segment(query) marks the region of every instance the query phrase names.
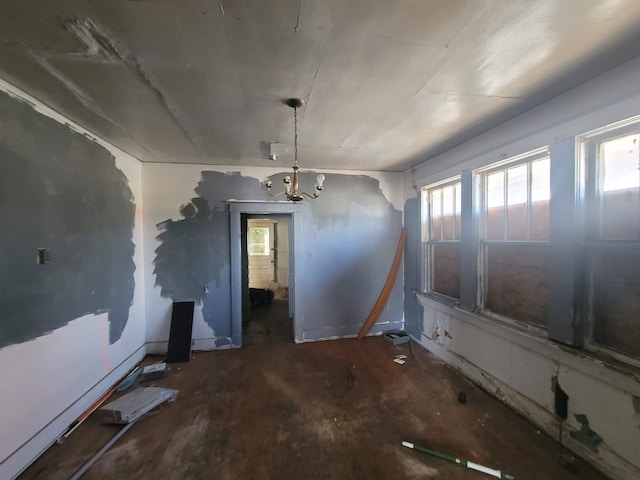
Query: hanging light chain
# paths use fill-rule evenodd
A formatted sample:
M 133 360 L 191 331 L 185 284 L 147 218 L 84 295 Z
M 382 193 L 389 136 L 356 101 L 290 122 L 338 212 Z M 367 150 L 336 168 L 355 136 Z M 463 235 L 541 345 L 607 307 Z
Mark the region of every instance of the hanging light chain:
M 298 161 L 297 159 L 298 155 L 297 138 L 298 140 L 297 127 L 297 109 L 298 108 L 294 107 L 294 165 L 298 167 Z

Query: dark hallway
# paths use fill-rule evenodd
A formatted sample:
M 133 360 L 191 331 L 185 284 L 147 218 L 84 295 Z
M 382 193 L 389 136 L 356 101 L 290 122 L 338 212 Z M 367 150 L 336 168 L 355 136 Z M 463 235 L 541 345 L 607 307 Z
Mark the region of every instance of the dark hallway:
M 282 289 L 274 293 L 275 297 L 271 303 L 267 305 L 251 306 L 249 319 L 243 327 L 243 346 L 247 346 L 263 344 L 292 343 L 294 338 L 293 325 L 293 320 L 289 318 L 288 297 L 287 289 Z

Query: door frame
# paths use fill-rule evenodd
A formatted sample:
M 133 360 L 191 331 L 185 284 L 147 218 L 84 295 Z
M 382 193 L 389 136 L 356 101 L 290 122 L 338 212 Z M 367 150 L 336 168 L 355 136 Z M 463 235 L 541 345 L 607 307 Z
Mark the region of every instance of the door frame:
M 242 341 L 242 240 L 241 215 L 246 214 L 266 215 L 273 214 L 290 214 L 289 233 L 290 238 L 289 251 L 289 295 L 291 299 L 290 303 L 293 307 L 293 315 L 294 341 L 301 342 L 303 321 L 301 299 L 303 298 L 301 288 L 303 282 L 296 282 L 296 278 L 304 278 L 302 256 L 302 217 L 304 205 L 295 203 L 279 202 L 228 201 L 230 218 L 230 255 L 231 277 L 231 334 L 233 347 L 242 347 Z

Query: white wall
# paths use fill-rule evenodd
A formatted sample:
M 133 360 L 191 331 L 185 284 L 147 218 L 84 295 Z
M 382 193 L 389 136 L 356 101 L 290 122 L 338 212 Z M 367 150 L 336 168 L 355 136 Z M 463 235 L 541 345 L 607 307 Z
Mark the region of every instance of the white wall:
M 88 135 L 114 155 L 117 167 L 126 175 L 136 204 L 135 227 L 132 239 L 135 245 L 134 261 L 136 268 L 134 275 L 135 283 L 134 297 L 125 329 L 118 341 L 110 345 L 106 313 L 84 316 L 71 321 L 65 326 L 33 340 L 8 346 L 0 350 L 0 479 L 12 479 L 34 460 L 64 432 L 66 428 L 145 356 L 144 268 L 142 252 L 142 192 L 141 185 L 142 175 L 140 162 L 105 142 L 98 139 L 28 95 L 0 80 L 0 90 L 33 105 L 37 115 L 43 115 L 70 126 L 74 131 Z
M 452 307 L 418 294 L 418 299 L 423 308 L 421 344 L 522 413 L 551 435 L 557 438 L 558 426 L 554 416 L 552 380 L 557 377 L 560 385 L 569 396 L 569 424 L 572 431 L 580 427 L 572 415 L 581 413 L 588 417 L 591 428 L 604 438 L 596 453 L 571 438 L 565 429 L 564 441 L 575 451 L 612 477 L 621 479 L 640 478 L 640 371 L 632 366 L 615 366 L 586 352 L 563 347 L 533 333 Z M 423 186 L 459 174 L 464 169 L 474 169 L 546 145 L 553 145 L 602 126 L 640 115 L 640 57 L 631 61 L 457 147 L 423 163 L 405 175 L 405 198 L 415 198 L 414 183 Z M 436 327 L 441 336 L 432 335 Z

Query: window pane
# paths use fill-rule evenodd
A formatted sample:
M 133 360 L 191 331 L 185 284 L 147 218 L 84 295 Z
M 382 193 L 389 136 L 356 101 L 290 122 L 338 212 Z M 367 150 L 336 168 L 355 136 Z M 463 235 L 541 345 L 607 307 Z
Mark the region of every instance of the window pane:
M 601 216 L 601 238 L 605 240 L 626 240 L 633 241 L 640 240 L 640 163 L 639 143 L 640 135 L 634 134 L 603 142 L 600 146 L 601 194 L 602 209 Z
M 603 346 L 609 347 L 627 354 L 640 356 L 640 252 L 636 250 L 599 251 L 595 254 L 594 269 L 594 341 Z
M 529 238 L 531 240 L 540 240 L 547 241 L 549 238 L 549 210 L 550 188 L 550 162 L 548 158 L 540 160 L 531 163 L 531 198 L 532 202 L 531 209 L 531 216 Z
M 490 245 L 486 247 L 487 251 L 487 278 L 485 306 L 489 310 L 513 319 L 540 325 L 546 325 L 548 310 L 548 249 L 547 245 L 539 246 Z
M 507 211 L 507 240 L 528 240 L 528 219 L 527 196 L 527 189 L 528 185 L 527 178 L 527 165 L 525 164 L 507 170 L 507 200 L 508 204 Z
M 455 206 L 455 201 L 454 186 L 447 186 L 442 189 L 443 207 L 443 240 L 454 240 L 454 226 L 455 218 L 454 214 Z
M 500 207 L 504 205 L 504 171 L 500 171 L 487 176 L 487 208 Z
M 248 251 L 249 255 L 270 255 L 269 242 L 269 227 L 250 227 L 249 230 L 249 234 Z
M 487 176 L 487 228 L 487 239 L 492 240 L 504 240 L 505 236 L 504 195 L 504 171 L 500 171 Z
M 441 189 L 437 189 L 439 190 L 434 190 L 431 194 L 431 231 L 430 240 L 442 240 L 442 193 Z
M 435 244 L 431 246 L 432 250 L 432 270 L 433 274 L 431 287 L 432 291 L 454 298 L 459 298 L 459 253 L 460 247 L 459 242 L 451 242 L 453 243 Z
M 526 203 L 527 199 L 527 164 L 507 169 L 508 183 L 508 204 L 511 205 Z
M 455 188 L 455 239 L 459 240 L 461 237 L 461 185 L 457 184 Z
M 545 201 L 549 201 L 550 197 L 550 162 L 549 158 L 531 162 L 531 198 L 532 202 Z

